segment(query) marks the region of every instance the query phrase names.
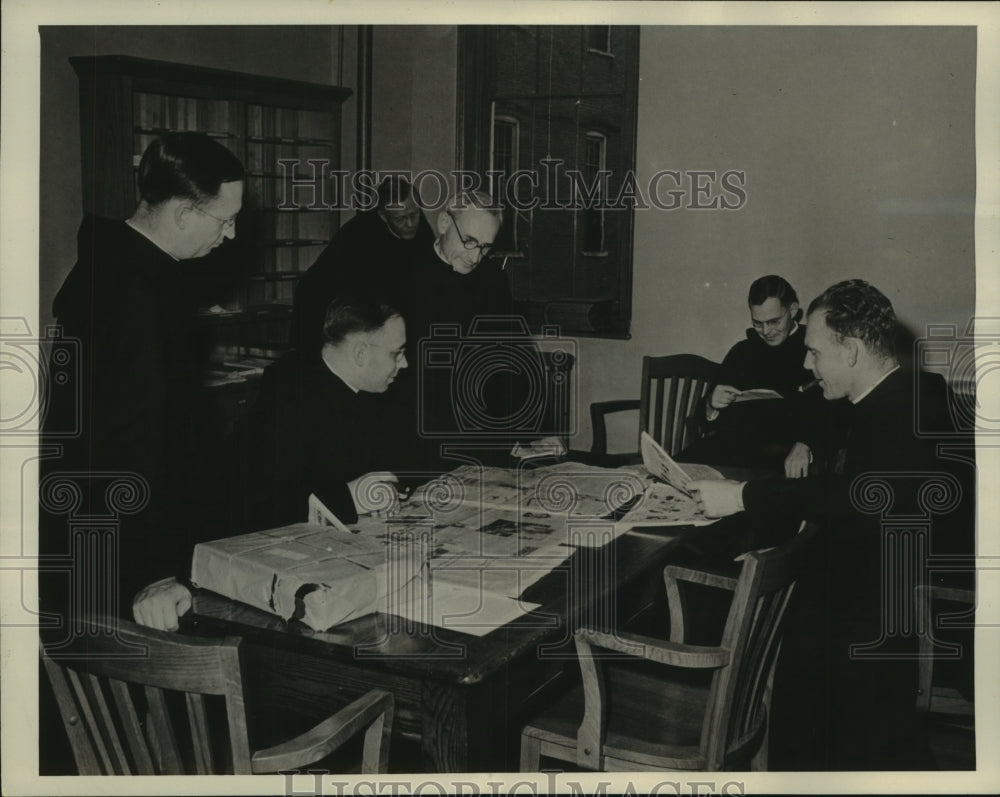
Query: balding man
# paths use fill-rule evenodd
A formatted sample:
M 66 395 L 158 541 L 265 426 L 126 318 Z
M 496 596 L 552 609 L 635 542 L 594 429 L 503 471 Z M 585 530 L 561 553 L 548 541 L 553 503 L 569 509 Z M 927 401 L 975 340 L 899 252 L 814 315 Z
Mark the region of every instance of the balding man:
M 413 343 L 430 333 L 432 324 L 461 324 L 463 332 L 468 333 L 471 322 L 478 315 L 510 314 L 512 310 L 511 292 L 506 276 L 496 260 L 487 257 L 502 226 L 502 211 L 488 195 L 477 191 L 463 191 L 451 198 L 438 216 L 436 223 L 437 237 L 430 251 L 414 263 L 412 289 L 408 319 Z

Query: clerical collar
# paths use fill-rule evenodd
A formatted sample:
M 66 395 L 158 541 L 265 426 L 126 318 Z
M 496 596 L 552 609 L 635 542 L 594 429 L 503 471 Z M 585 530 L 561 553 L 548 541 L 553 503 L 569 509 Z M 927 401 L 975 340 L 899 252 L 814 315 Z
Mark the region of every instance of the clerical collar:
M 138 226 L 130 218 L 125 221 L 126 225 L 131 228 L 151 242 L 151 243 L 170 257 L 176 262 L 180 262 L 180 259 L 169 252 L 165 249 L 144 230 Z
M 888 371 L 879 379 L 861 394 L 855 398 L 851 399 L 851 403 L 856 405 L 866 397 L 891 374 L 900 368 L 900 364 L 898 364 Z
M 360 389 L 351 384 L 351 383 L 343 374 L 339 373 L 333 362 L 327 356 L 326 351 L 321 351 L 321 359 L 328 370 L 345 384 L 353 393 L 358 394 Z

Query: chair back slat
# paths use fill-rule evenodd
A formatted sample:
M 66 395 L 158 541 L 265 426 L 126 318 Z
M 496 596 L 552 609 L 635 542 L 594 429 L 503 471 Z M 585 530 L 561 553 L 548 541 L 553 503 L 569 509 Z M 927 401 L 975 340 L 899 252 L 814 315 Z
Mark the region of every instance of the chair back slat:
M 734 652 L 731 664 L 714 675 L 701 739 L 708 769 L 724 769 L 737 741 L 761 729 L 766 719 L 764 701 L 780 644 L 782 623 L 795 582 L 815 542 L 819 530 L 807 523 L 796 536 L 778 548 L 749 554 L 745 560 L 724 631 L 721 646 Z
M 43 663 L 48 674 L 59 709 L 64 718 L 64 723 L 73 751 L 78 770 L 83 775 L 98 775 L 103 774 L 96 749 L 89 735 L 84 713 L 75 694 L 80 694 L 70 684 L 66 674 L 48 658 L 43 656 Z M 80 683 L 77 678 L 76 685 Z
M 89 738 L 102 767 L 105 772 L 116 773 L 107 742 L 91 704 L 91 697 L 88 693 L 86 680 L 82 678 L 78 672 L 70 671 L 68 676 L 75 698 L 76 705 L 83 719 Z
M 229 686 L 226 692 L 226 704 L 233 772 L 237 774 L 253 774 L 252 759 L 249 742 L 245 700 L 238 650 L 234 647 L 220 652 L 220 671 L 222 678 Z
M 643 357 L 643 371 L 640 404 L 640 433 L 646 431 L 673 456 L 691 441 L 688 419 L 692 417 L 716 377 L 719 365 L 698 355 L 681 354 L 655 357 L 649 356 Z
M 131 693 L 127 684 L 123 681 L 116 679 L 108 679 L 112 695 L 116 704 L 123 728 L 123 734 L 128 745 L 138 774 L 143 775 L 152 775 L 156 774 Z
M 741 676 L 737 680 L 732 702 L 729 739 L 736 739 L 751 733 L 764 721 L 764 706 L 769 678 L 777 657 L 780 641 L 779 631 L 781 619 L 794 585 L 788 589 L 766 596 L 759 601 L 752 625 L 745 663 Z
M 194 693 L 186 693 L 185 697 L 193 750 L 195 771 L 200 775 L 206 775 L 215 773 L 215 768 L 211 746 L 211 741 L 206 714 L 204 696 Z
M 147 723 L 149 730 L 150 745 L 159 774 L 174 775 L 184 774 L 176 737 L 163 690 L 155 687 L 148 686 L 144 688 L 148 706 Z
M 132 769 L 126 756 L 123 744 L 105 696 L 101 680 L 96 675 L 88 674 L 87 679 L 87 685 L 90 701 L 101 737 L 105 740 L 113 769 L 116 774 L 128 775 L 132 774 Z

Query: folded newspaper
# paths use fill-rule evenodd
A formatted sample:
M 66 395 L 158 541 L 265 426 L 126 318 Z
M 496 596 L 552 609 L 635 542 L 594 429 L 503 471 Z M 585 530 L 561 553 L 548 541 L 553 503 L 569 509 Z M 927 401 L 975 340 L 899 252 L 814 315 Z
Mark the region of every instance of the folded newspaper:
M 412 547 L 404 544 L 388 549 L 385 543 L 362 535 L 350 534 L 329 526 L 302 523 L 198 544 L 194 550 L 191 579 L 194 584 L 287 619 L 295 617 L 316 630 L 322 630 L 385 609 L 388 599 L 418 576 L 425 563 Z
M 734 403 L 761 400 L 781 399 L 784 397 L 775 390 L 763 388 L 749 389 L 738 392 L 734 398 Z

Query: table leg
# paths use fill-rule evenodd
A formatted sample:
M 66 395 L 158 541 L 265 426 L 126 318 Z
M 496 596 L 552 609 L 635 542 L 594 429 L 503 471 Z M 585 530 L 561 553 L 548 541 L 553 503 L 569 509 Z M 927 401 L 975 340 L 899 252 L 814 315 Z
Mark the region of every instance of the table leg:
M 424 681 L 421 698 L 422 739 L 421 746 L 423 761 L 427 772 L 460 772 L 471 771 L 469 757 L 469 734 L 466 690 Z

